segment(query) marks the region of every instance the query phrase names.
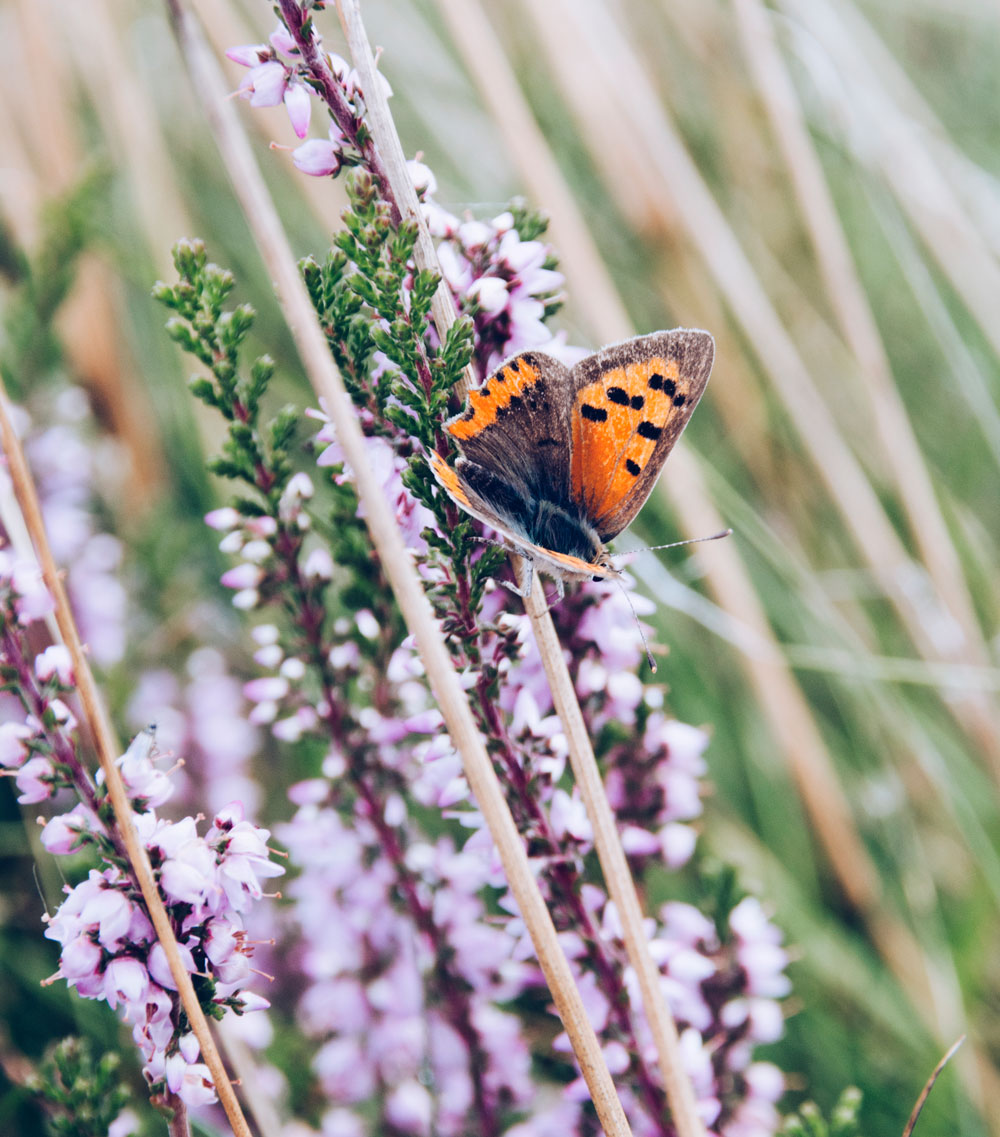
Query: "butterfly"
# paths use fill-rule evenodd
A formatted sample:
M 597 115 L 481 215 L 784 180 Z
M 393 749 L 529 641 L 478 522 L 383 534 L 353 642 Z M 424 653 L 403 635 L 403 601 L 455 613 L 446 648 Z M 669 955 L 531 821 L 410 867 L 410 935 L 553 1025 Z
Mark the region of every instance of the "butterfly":
M 605 545 L 630 524 L 651 492 L 664 463 L 691 416 L 707 385 L 714 358 L 714 339 L 704 330 L 677 329 L 637 337 L 605 348 L 569 367 L 539 351 L 524 351 L 499 366 L 478 389 L 470 391 L 464 410 L 444 425 L 460 453 L 453 466 L 431 452 L 431 469 L 442 488 L 461 508 L 498 532 L 504 544 L 524 558 L 527 572 L 521 595 L 529 596 L 535 567 L 554 578 L 561 597 L 564 579 L 593 578 L 600 581 L 617 574 Z

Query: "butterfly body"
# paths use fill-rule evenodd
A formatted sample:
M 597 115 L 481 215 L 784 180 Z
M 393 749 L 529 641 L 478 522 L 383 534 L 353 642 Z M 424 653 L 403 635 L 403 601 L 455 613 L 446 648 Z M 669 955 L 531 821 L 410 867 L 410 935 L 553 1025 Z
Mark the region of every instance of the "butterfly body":
M 714 342 L 707 332 L 680 329 L 639 337 L 603 349 L 569 368 L 542 352 L 526 351 L 505 362 L 477 389 L 470 393 L 464 411 L 444 424 L 460 453 L 453 467 L 436 454 L 429 455 L 438 482 L 459 506 L 497 531 L 506 545 L 557 580 L 592 577 L 602 579 L 616 574 L 604 546 L 631 522 L 649 495 L 667 457 L 705 389 L 714 357 Z

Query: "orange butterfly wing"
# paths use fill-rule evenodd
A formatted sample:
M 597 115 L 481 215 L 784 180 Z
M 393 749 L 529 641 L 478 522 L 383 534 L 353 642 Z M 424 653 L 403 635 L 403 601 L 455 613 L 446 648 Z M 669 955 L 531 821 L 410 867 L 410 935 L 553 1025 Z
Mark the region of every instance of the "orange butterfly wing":
M 649 495 L 667 457 L 685 427 L 707 384 L 714 357 L 714 341 L 707 332 L 680 329 L 636 338 L 605 349 L 581 361 L 573 368 L 572 377 L 576 393 L 571 416 L 571 452 L 570 495 L 580 505 L 602 541 L 608 541 L 629 525 Z

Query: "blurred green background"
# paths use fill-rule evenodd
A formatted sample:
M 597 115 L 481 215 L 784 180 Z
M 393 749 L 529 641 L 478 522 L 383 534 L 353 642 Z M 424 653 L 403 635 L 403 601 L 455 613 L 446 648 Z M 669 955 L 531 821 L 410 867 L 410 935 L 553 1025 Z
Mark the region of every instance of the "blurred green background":
M 514 194 L 547 211 L 567 282 L 561 325 L 571 342 L 589 347 L 666 326 L 708 327 L 720 348 L 708 394 L 633 534 L 654 544 L 732 526 L 736 535 L 685 554 L 639 555 L 631 570 L 660 606 L 651 621 L 669 652 L 659 668 L 673 713 L 713 731 L 704 844 L 772 909 L 796 954 L 786 1039 L 769 1050 L 796 1090 L 829 1107 L 846 1083 L 863 1089 L 866 1134 L 898 1135 L 924 1081 L 947 1046 L 963 1031 L 970 1037 L 935 1089 L 917 1131 L 921 1136 L 1000 1133 L 1000 955 L 996 949 L 1000 870 L 997 539 L 1000 534 L 1000 5 L 970 0 L 773 0 L 510 0 L 499 6 L 468 0 L 364 3 L 407 153 L 421 152 L 438 177 L 437 199 L 455 213 L 492 217 Z M 280 365 L 276 400 L 312 401 L 158 4 L 5 0 L 0 6 L 4 358 L 15 398 L 80 381 L 129 475 L 107 506 L 107 526 L 125 540 L 146 623 L 133 630 L 142 659 L 165 659 L 188 634 L 190 596 L 216 594 L 220 561 L 199 520 L 217 499 L 202 466 L 218 430 L 188 399 L 183 365 L 148 294 L 178 236 L 201 236 L 261 314 L 255 334 Z M 55 967 L 41 935 L 25 827 L 7 793 L 0 836 L 0 1065 L 14 1085 L 20 1062 L 82 1015 L 110 1041 L 111 1020 L 36 982 Z M 282 108 L 244 114 L 297 253 L 324 252 L 344 201 L 341 185 L 299 176 L 281 148 L 295 143 Z M 196 6 L 215 49 L 265 40 L 273 21 L 266 3 L 206 0 Z M 240 658 L 236 619 L 220 615 L 219 643 Z M 344 51 L 333 8 L 319 19 L 329 49 Z M 106 676 L 112 703 L 125 705 L 129 675 Z M 225 63 L 234 90 L 241 69 Z

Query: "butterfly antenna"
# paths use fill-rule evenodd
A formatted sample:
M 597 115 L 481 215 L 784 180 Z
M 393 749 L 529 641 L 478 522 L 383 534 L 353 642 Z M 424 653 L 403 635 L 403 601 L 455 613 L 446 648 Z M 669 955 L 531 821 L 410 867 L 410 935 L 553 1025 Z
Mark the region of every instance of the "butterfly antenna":
M 620 577 L 616 575 L 615 579 L 622 591 L 626 599 L 636 623 L 650 669 L 655 674 L 657 671 L 657 666 L 651 652 L 640 621 L 628 591 L 625 586 Z
M 657 546 L 651 546 L 636 550 L 628 550 L 631 552 L 652 551 L 663 550 L 696 543 L 718 540 L 730 536 L 733 532 L 732 528 L 727 528 L 717 533 L 709 536 L 687 539 Z

